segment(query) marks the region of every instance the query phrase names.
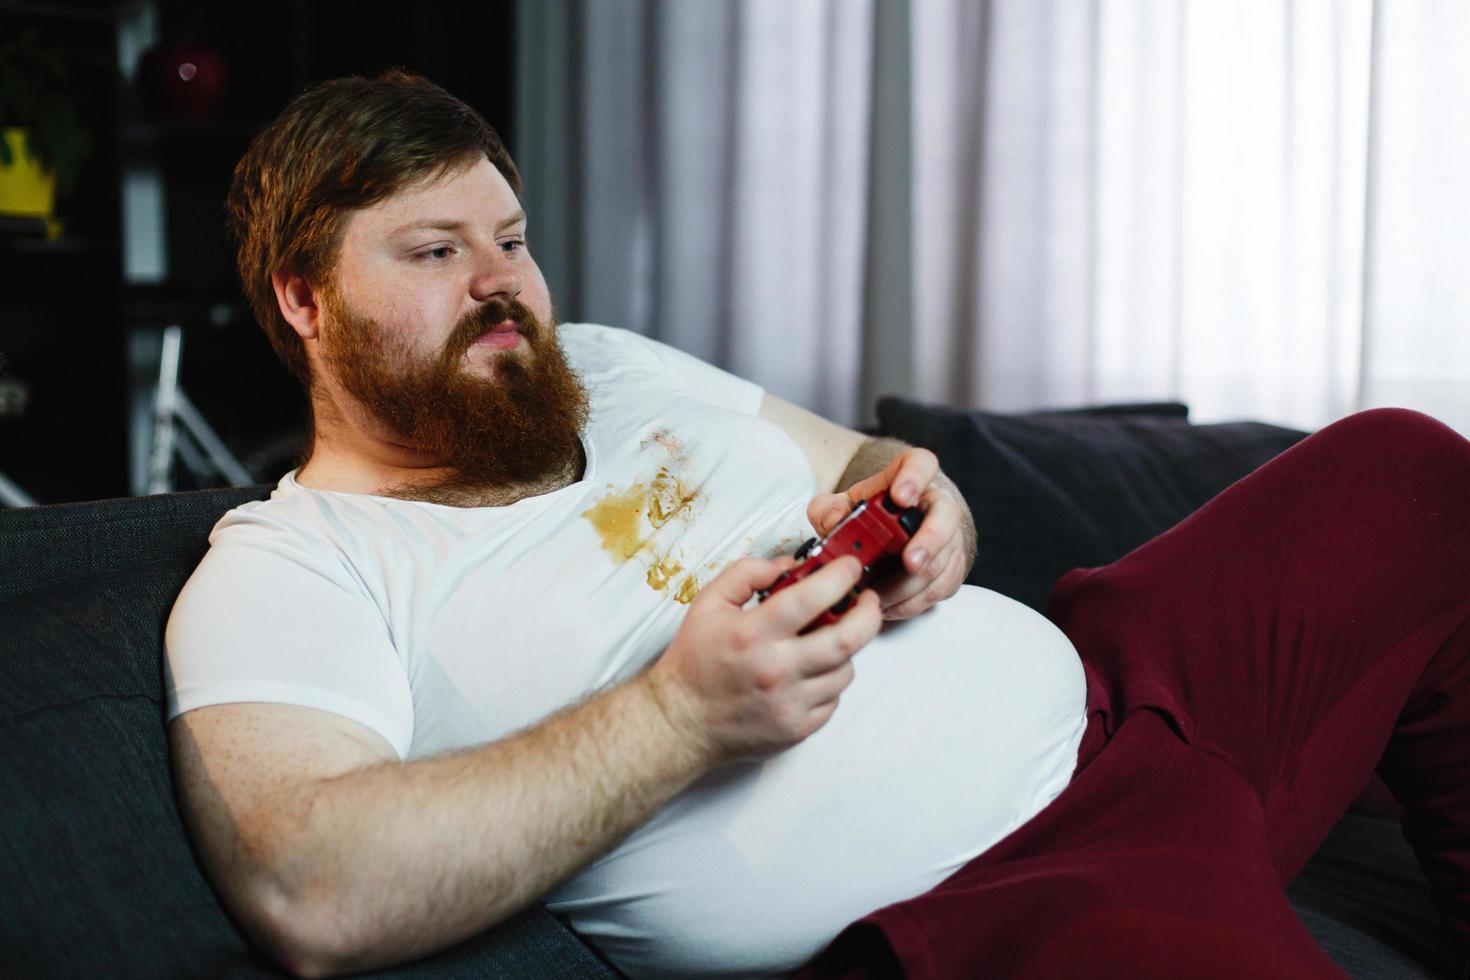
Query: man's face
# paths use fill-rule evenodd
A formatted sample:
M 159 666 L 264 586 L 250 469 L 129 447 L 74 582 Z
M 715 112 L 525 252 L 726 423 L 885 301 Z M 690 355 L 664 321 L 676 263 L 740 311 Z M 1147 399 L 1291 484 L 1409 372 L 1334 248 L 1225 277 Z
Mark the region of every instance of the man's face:
M 344 222 L 334 278 L 341 296 L 420 354 L 439 353 L 458 321 L 492 299 L 517 299 L 542 323 L 551 324 L 552 304 L 545 281 L 525 246 L 526 218 L 507 180 L 483 157 L 472 166 L 405 189 L 372 206 L 350 213 Z M 478 345 L 466 352 L 465 365 L 488 377 L 504 350 L 525 357 L 525 345 L 505 340 Z
M 555 335 L 554 312 L 543 277 L 525 247 L 525 217 L 505 178 L 485 159 L 471 167 L 408 189 L 346 218 L 335 272 L 324 288 L 320 367 L 393 442 L 454 470 L 456 484 L 497 484 L 537 480 L 563 471 L 580 450 L 578 436 L 588 411 L 585 391 L 566 363 Z

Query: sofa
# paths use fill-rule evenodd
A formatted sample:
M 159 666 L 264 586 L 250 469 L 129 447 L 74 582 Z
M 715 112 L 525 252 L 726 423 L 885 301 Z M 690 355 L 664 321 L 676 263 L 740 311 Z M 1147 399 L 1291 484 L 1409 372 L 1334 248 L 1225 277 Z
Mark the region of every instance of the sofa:
M 266 485 L 0 511 L 0 883 L 0 976 L 273 977 L 284 975 L 235 928 L 200 870 L 176 807 L 164 729 L 160 637 L 173 599 L 205 550 L 209 529 L 227 509 L 270 493 Z M 1304 433 L 1259 423 L 1192 425 L 1182 404 L 1134 405 L 1013 415 L 957 410 L 889 397 L 879 402 L 877 432 L 933 449 L 966 497 L 976 518 L 981 552 L 969 580 L 1043 610 L 1054 579 L 1071 567 L 1104 564 L 1171 526 L 1235 480 L 1303 437 Z M 1366 978 L 1461 977 L 1466 969 L 1429 902 L 1427 887 L 1398 831 L 1393 800 L 1380 785 L 1370 785 L 1354 811 L 1345 815 L 1288 893 L 1303 923 L 1349 975 Z M 463 944 L 416 963 L 373 975 L 405 978 L 606 978 L 619 974 L 557 919 L 538 905 Z

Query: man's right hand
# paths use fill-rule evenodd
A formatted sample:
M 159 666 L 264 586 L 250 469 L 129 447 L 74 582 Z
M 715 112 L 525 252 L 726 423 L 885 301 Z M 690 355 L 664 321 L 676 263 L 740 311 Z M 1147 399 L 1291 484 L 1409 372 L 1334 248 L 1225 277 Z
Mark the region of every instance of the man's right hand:
M 799 636 L 799 631 L 850 591 L 861 575 L 859 560 L 845 556 L 760 604 L 747 606 L 751 597 L 797 563 L 795 559 L 743 559 L 728 568 L 701 589 L 669 647 L 645 677 L 669 721 L 701 750 L 712 767 L 745 756 L 770 754 L 804 740 L 827 723 L 854 674 L 851 658 L 878 632 L 883 620 L 878 595 L 867 589 L 836 623 Z

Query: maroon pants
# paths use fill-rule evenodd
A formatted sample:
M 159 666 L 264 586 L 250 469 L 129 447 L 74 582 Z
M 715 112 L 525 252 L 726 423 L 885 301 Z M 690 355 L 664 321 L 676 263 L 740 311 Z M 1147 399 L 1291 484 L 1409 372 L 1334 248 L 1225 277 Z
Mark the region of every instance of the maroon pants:
M 880 910 L 849 927 L 803 976 L 1020 977 L 1336 977 L 1342 975 L 1296 919 L 1283 892 L 1376 768 L 1405 808 L 1404 825 L 1448 926 L 1470 945 L 1470 442 L 1426 416 L 1398 409 L 1356 414 L 1317 433 L 1229 489 L 1172 530 L 1107 567 L 1070 572 L 1056 586 L 1049 613 L 1077 647 L 1087 676 L 1089 721 L 1073 783 L 1040 814 L 928 893 Z

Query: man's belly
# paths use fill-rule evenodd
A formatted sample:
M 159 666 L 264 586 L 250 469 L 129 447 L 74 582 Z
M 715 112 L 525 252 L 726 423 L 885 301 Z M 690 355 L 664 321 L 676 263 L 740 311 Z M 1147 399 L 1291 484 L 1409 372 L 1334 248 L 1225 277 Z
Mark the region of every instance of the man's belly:
M 1023 823 L 1058 795 L 1069 781 L 1084 725 L 1085 684 L 1078 658 L 1068 640 L 1042 616 L 996 593 L 966 586 L 955 597 L 915 620 L 888 627 L 855 659 L 856 677 L 827 726 L 793 749 L 763 761 L 724 767 L 695 784 L 622 844 L 551 894 L 546 903 L 631 977 L 762 976 L 793 970 L 825 946 L 844 925 L 868 912 L 927 890 Z

